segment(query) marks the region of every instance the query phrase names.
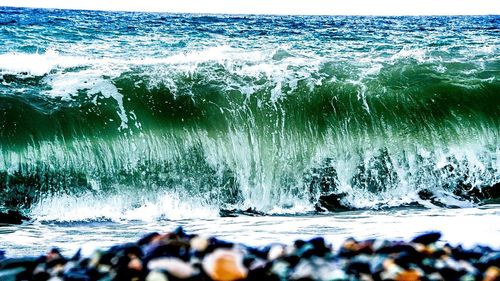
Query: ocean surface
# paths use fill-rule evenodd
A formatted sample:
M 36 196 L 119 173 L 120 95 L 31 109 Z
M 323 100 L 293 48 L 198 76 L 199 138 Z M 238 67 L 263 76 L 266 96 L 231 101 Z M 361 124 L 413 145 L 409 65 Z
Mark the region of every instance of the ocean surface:
M 150 231 L 168 231 L 182 224 L 186 229 L 259 244 L 322 235 L 336 242 L 349 237 L 407 238 L 427 230 L 442 230 L 448 242 L 499 246 L 500 214 L 498 187 L 500 172 L 500 16 L 454 17 L 374 17 L 207 15 L 48 10 L 0 7 L 0 210 L 16 209 L 33 219 L 28 224 L 0 227 L 0 247 L 15 255 L 42 252 L 54 244 L 69 252 L 85 242 L 99 247 L 136 238 Z

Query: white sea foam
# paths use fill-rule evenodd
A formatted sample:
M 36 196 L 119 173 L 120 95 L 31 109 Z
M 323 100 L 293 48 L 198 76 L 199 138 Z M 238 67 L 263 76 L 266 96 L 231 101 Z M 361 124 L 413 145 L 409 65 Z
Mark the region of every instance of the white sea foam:
M 65 68 L 74 67 L 87 64 L 88 63 L 88 59 L 82 57 L 66 56 L 59 55 L 58 52 L 49 49 L 46 53 L 36 53 L 32 54 L 26 53 L 8 53 L 0 55 L 0 73 L 14 74 L 25 73 L 28 75 L 37 76 L 42 76 L 47 74 L 57 68 Z
M 228 76 L 224 77 L 226 84 L 238 87 L 245 86 L 240 79 L 245 77 L 257 80 L 264 76 L 271 84 L 261 85 L 260 87 L 272 87 L 272 100 L 276 101 L 284 94 L 282 90 L 286 85 L 291 93 L 295 88 L 298 80 L 311 80 L 311 73 L 317 73 L 323 60 L 319 57 L 311 53 L 291 54 L 278 60 L 272 59 L 277 49 L 273 47 L 256 50 L 247 50 L 222 45 L 199 50 L 194 50 L 186 52 L 175 52 L 165 57 L 155 57 L 137 58 L 86 57 L 62 55 L 52 49 L 44 53 L 9 53 L 0 55 L 0 73 L 17 75 L 46 76 L 46 81 L 50 82 L 49 86 L 54 87 L 50 94 L 59 96 L 75 94 L 75 89 L 90 89 L 91 82 L 101 80 L 105 76 L 112 79 L 133 68 L 144 68 L 145 73 L 149 78 L 147 82 L 150 86 L 166 85 L 174 92 L 176 92 L 176 79 L 180 76 L 192 77 L 195 72 L 200 71 L 208 75 L 209 79 L 219 80 L 212 71 L 203 65 L 207 63 L 218 64 L 228 72 Z M 320 83 L 322 81 L 308 81 L 312 85 Z M 78 66 L 82 69 L 70 70 Z M 287 45 L 279 47 L 286 50 Z M 237 80 L 231 81 L 231 75 Z M 103 86 L 99 81 L 96 85 Z M 302 67 L 302 71 L 295 70 Z
M 425 50 L 421 48 L 415 49 L 414 49 L 407 47 L 403 47 L 400 51 L 392 56 L 392 60 L 397 60 L 401 59 L 410 58 L 414 59 L 420 63 L 427 61 L 427 55 Z
M 72 195 L 55 195 L 45 198 L 32 207 L 31 211 L 31 215 L 41 221 L 57 221 L 61 222 L 105 220 L 120 221 L 128 221 L 132 220 L 147 221 L 154 221 L 160 219 L 210 218 L 217 217 L 219 211 L 218 207 L 202 204 L 199 199 L 194 198 L 190 199 L 180 197 L 178 194 L 167 192 L 158 192 L 153 199 L 140 199 L 140 195 L 136 194 L 126 194 L 104 196 L 87 193 L 78 196 Z
M 57 97 L 68 101 L 77 97 L 80 93 L 80 91 L 85 90 L 87 96 L 92 99 L 96 105 L 98 98 L 110 98 L 115 100 L 118 108 L 117 113 L 121 121 L 120 129 L 128 128 L 128 119 L 126 111 L 123 104 L 123 96 L 109 79 L 105 79 L 102 75 L 102 70 L 91 69 L 75 72 L 63 72 L 51 74 L 44 78 L 45 83 L 50 86 L 50 90 L 43 93 L 52 97 Z M 108 75 L 112 75 L 112 72 L 107 71 Z

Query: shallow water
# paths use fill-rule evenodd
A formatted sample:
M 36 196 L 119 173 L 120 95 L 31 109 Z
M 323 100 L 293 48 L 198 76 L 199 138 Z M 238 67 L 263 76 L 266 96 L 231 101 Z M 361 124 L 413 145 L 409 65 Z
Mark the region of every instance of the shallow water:
M 320 215 L 282 216 L 245 216 L 222 218 L 166 220 L 148 222 L 142 221 L 57 223 L 35 222 L 19 226 L 9 226 L 0 228 L 0 244 L 2 249 L 7 250 L 7 256 L 34 255 L 43 254 L 53 246 L 58 247 L 69 255 L 81 247 L 86 254 L 97 248 L 105 248 L 117 243 L 134 241 L 148 232 L 168 232 L 181 225 L 189 232 L 201 234 L 209 236 L 213 235 L 231 241 L 236 241 L 257 246 L 269 243 L 290 243 L 296 239 L 305 239 L 317 236 L 324 236 L 335 248 L 345 239 L 351 237 L 358 239 L 378 238 L 397 239 L 409 239 L 418 234 L 427 231 L 438 230 L 443 233 L 442 240 L 454 244 L 462 244 L 469 247 L 479 244 L 500 247 L 500 205 L 488 205 L 477 208 L 449 209 L 406 209 L 379 211 L 353 211 Z

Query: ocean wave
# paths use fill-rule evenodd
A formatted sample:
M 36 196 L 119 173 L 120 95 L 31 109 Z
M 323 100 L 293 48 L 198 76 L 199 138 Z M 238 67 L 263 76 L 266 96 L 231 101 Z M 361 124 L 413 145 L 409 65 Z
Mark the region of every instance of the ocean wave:
M 211 214 L 228 209 L 270 214 L 303 213 L 325 209 L 378 208 L 412 205 L 465 207 L 483 202 L 490 196 L 481 191 L 500 182 L 499 142 L 500 90 L 496 29 L 497 17 L 473 18 L 347 18 L 309 17 L 211 18 L 209 23 L 221 25 L 213 30 L 205 26 L 207 19 L 170 14 L 164 20 L 151 15 L 135 15 L 130 21 L 147 18 L 151 24 L 129 28 L 116 13 L 105 20 L 113 23 L 102 27 L 93 12 L 76 12 L 63 23 L 41 16 L 35 19 L 3 11 L 0 18 L 15 17 L 15 21 L 0 31 L 0 35 L 17 42 L 12 47 L 0 46 L 0 208 L 20 207 L 47 221 L 66 214 L 69 221 L 104 217 L 119 220 L 157 209 L 154 217 L 185 215 L 175 211 L 190 207 Z M 86 212 L 94 203 L 110 214 Z M 303 31 L 294 33 L 290 26 L 300 25 Z M 105 198 L 115 198 L 108 207 Z M 176 199 L 154 201 L 155 197 Z

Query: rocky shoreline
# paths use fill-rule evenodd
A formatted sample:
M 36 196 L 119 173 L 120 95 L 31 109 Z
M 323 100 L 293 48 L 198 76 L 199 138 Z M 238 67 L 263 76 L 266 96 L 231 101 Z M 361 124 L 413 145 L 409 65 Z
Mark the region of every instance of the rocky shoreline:
M 393 280 L 401 281 L 424 280 L 480 280 L 487 281 L 500 280 L 500 250 L 480 245 L 467 250 L 461 246 L 453 246 L 439 241 L 441 234 L 437 232 L 425 233 L 407 242 L 376 239 L 360 241 L 351 238 L 335 248 L 320 237 L 309 240 L 296 240 L 293 245 L 273 244 L 258 248 L 195 234 L 188 234 L 180 227 L 172 232 L 164 234 L 151 233 L 134 242 L 117 245 L 103 251 L 97 249 L 91 256 L 83 256 L 79 250 L 73 257 L 65 257 L 56 249 L 50 250 L 47 254 L 37 257 L 7 258 L 4 252 L 0 250 L 0 281 L 29 280 L 71 281 L 110 280 L 137 280 L 156 281 L 179 280 L 216 280 L 220 281 L 245 280 Z

